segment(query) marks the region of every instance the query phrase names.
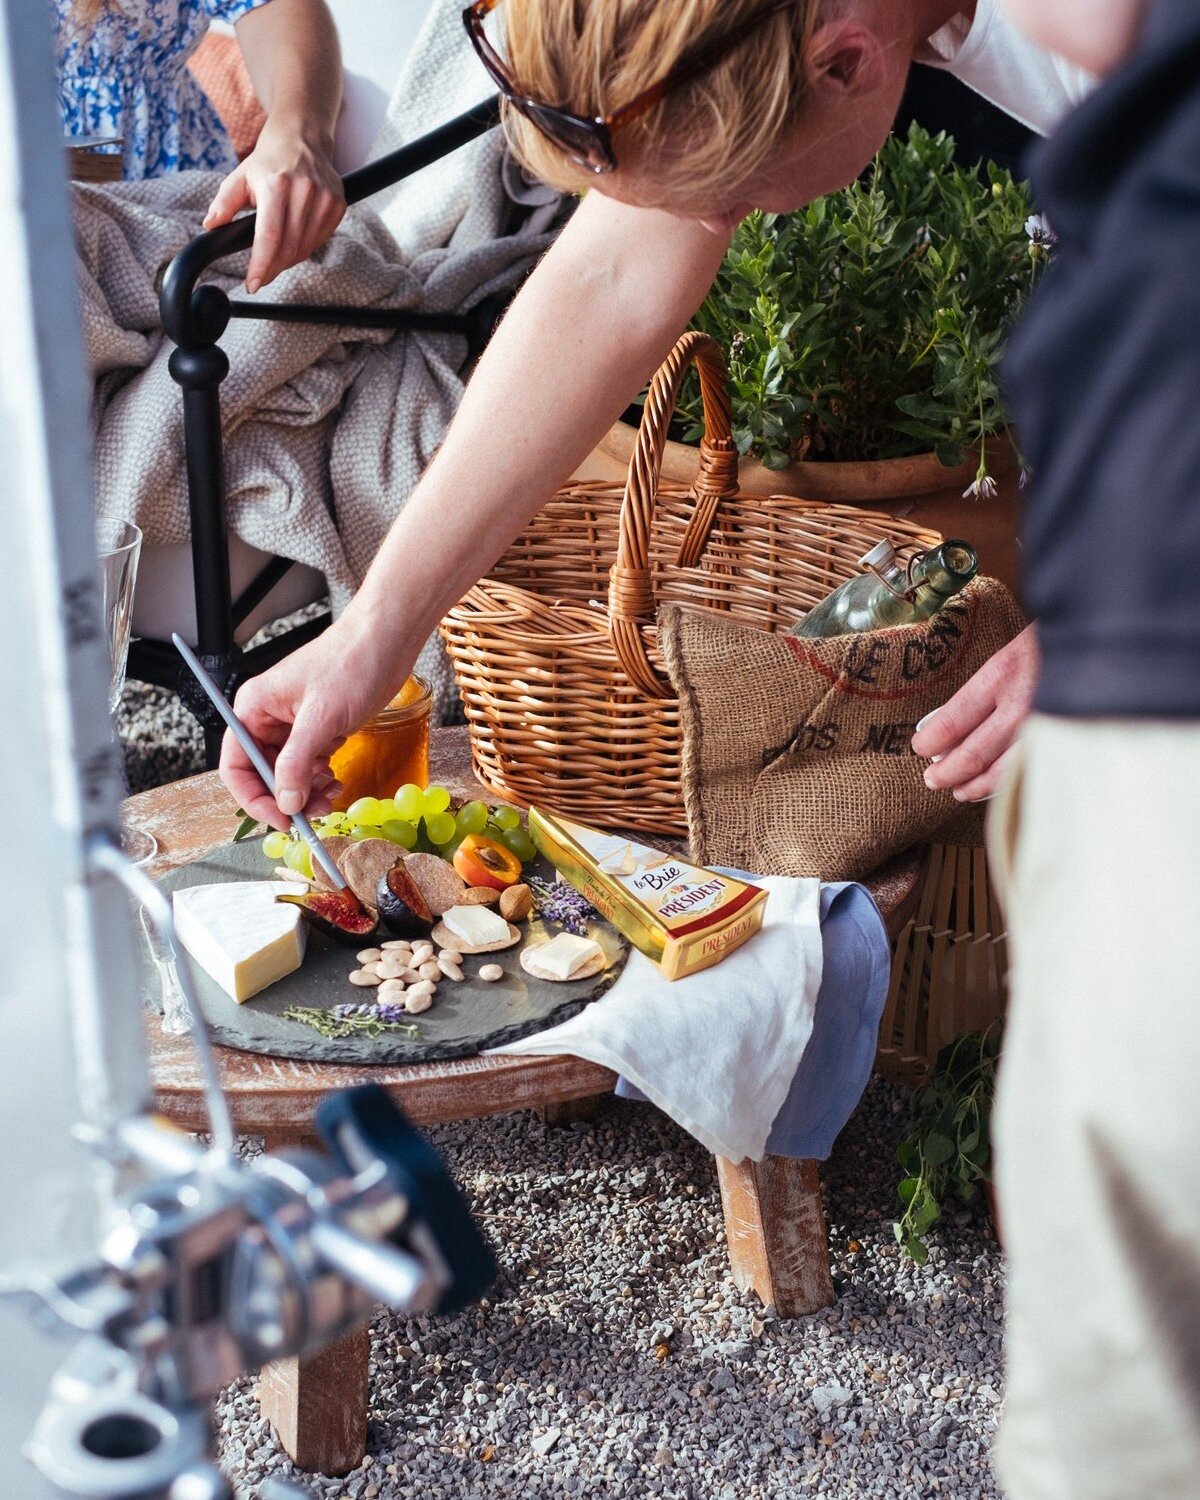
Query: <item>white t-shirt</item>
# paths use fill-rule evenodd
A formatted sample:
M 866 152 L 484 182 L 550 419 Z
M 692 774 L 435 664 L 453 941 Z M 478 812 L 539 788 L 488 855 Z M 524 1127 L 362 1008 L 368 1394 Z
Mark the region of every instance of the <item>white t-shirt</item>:
M 962 16 L 943 27 L 927 40 L 926 53 L 919 60 L 948 70 L 975 91 L 1036 133 L 1047 135 L 1070 108 L 1081 101 L 1097 84 L 1094 75 L 1028 41 L 1001 10 L 996 0 L 977 0 L 974 20 Z

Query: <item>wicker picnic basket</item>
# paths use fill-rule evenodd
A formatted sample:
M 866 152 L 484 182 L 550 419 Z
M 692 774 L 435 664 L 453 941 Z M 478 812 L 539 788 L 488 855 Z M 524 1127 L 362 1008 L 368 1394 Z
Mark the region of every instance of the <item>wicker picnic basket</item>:
M 559 491 L 482 580 L 444 618 L 441 629 L 463 701 L 476 773 L 496 794 L 521 804 L 546 806 L 597 826 L 686 835 L 681 783 L 682 740 L 678 707 L 654 644 L 656 608 L 667 601 L 714 611 L 765 630 L 786 629 L 836 585 L 859 570 L 860 556 L 886 535 L 900 548 L 934 546 L 942 537 L 903 520 L 858 508 L 739 493 L 725 362 L 717 342 L 691 331 L 682 337 L 652 382 L 626 484 L 577 482 Z M 698 473 L 691 488 L 659 481 L 660 458 L 683 379 L 694 360 L 700 374 L 705 422 Z M 752 699 L 754 682 L 730 681 L 729 690 Z

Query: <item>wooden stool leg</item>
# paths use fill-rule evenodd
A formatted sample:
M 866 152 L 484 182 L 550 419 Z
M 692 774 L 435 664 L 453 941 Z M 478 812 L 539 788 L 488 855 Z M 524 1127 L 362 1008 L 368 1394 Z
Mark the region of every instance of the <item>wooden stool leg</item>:
M 600 1105 L 605 1095 L 592 1095 L 569 1100 L 549 1103 L 539 1106 L 536 1111 L 543 1125 L 550 1127 L 558 1127 L 577 1122 L 590 1122 L 596 1119 Z
M 334 1476 L 344 1475 L 360 1465 L 366 1453 L 370 1334 L 365 1326 L 300 1359 L 287 1359 L 268 1366 L 261 1372 L 259 1388 L 261 1410 L 275 1430 L 287 1454 L 299 1469 Z
M 366 1452 L 369 1393 L 370 1330 L 365 1325 L 333 1341 L 309 1356 L 278 1361 L 262 1369 L 259 1382 L 260 1409 L 276 1432 L 288 1456 L 301 1470 L 341 1477 L 361 1464 Z M 316 1147 L 318 1142 L 305 1134 L 297 1136 L 268 1137 L 263 1144 L 267 1151 L 295 1143 Z
M 804 1316 L 832 1304 L 835 1299 L 829 1260 L 827 1227 L 821 1197 L 817 1162 L 767 1155 L 760 1164 L 747 1160 L 737 1165 L 718 1156 L 717 1166 L 734 1283 L 742 1290 L 753 1291 L 782 1318 Z

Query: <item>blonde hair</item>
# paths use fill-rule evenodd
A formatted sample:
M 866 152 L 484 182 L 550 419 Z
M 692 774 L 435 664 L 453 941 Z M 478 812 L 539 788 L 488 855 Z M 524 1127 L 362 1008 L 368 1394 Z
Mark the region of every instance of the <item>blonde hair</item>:
M 618 169 L 642 173 L 655 205 L 668 209 L 733 203 L 747 179 L 768 162 L 797 126 L 806 95 L 805 50 L 822 0 L 797 0 L 794 6 L 766 16 L 750 35 L 707 70 L 673 90 L 644 115 L 614 133 Z M 766 9 L 764 0 L 505 0 L 506 58 L 523 94 L 588 118 L 615 113 L 688 60 Z M 511 106 L 505 109 L 505 126 L 514 154 L 533 175 L 561 191 L 577 192 L 598 182 Z

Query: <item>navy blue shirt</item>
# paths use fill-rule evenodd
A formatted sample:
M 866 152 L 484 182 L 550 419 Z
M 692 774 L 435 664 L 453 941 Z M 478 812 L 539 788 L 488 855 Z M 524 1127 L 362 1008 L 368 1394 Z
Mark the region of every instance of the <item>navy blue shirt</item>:
M 1200 716 L 1200 5 L 1158 0 L 1150 6 L 1138 53 L 1068 118 L 1035 157 L 1033 175 L 1037 202 L 1058 237 L 1055 260 L 1010 344 L 1003 371 L 1006 392 L 1033 475 L 1022 533 L 1025 600 L 1038 621 L 1044 666 L 1035 707 L 1062 715 Z

